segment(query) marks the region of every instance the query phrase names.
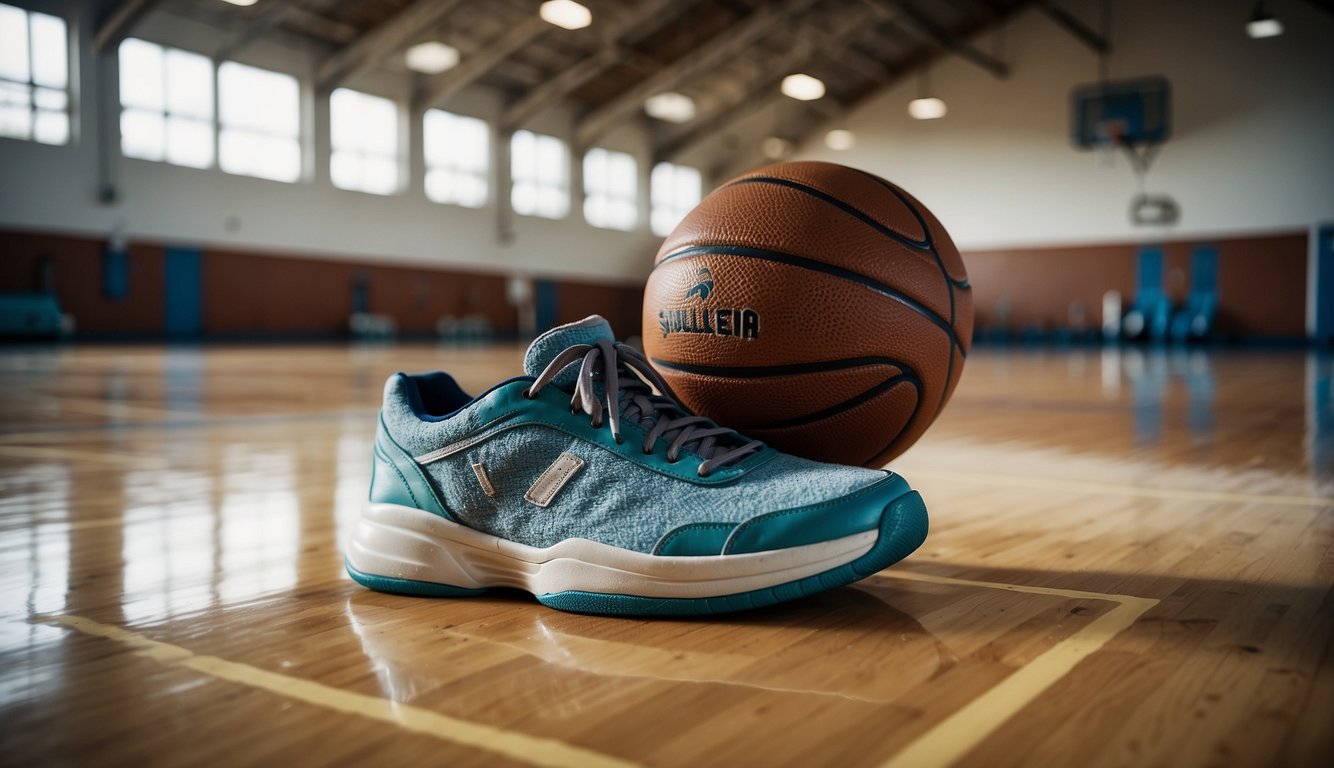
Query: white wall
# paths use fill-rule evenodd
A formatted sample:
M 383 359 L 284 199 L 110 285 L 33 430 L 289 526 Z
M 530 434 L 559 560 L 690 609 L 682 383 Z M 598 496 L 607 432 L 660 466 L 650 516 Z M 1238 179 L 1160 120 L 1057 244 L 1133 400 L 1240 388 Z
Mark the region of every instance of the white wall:
M 964 249 L 1289 231 L 1334 218 L 1334 35 L 1334 18 L 1299 0 L 1271 3 L 1288 28 L 1280 38 L 1253 41 L 1242 27 L 1253 7 L 1249 0 L 1116 0 L 1112 77 L 1162 74 L 1173 82 L 1174 135 L 1152 167 L 1148 189 L 1172 195 L 1182 206 L 1182 220 L 1168 231 L 1131 227 L 1126 207 L 1137 186 L 1124 157 L 1105 167 L 1093 153 L 1074 151 L 1068 139 L 1068 98 L 1071 87 L 1097 79 L 1094 55 L 1037 10 L 1024 11 L 999 33 L 1013 75 L 1003 82 L 957 57 L 947 57 L 931 69 L 932 90 L 950 105 L 946 119 L 924 122 L 908 119 L 904 107 L 917 89 L 913 77 L 869 100 L 846 120 L 859 139 L 855 150 L 833 153 L 822 146 L 822 131 L 798 156 L 833 160 L 865 168 L 904 185 L 934 210 Z M 419 167 L 399 196 L 383 197 L 334 189 L 328 182 L 327 135 L 308 148 L 312 180 L 293 185 L 113 157 L 122 198 L 114 207 L 97 202 L 96 70 L 85 0 L 17 1 L 67 16 L 80 40 L 75 101 L 81 105 L 74 144 L 62 148 L 0 138 L 0 226 L 105 236 L 119 227 L 130 237 L 303 254 L 622 281 L 643 278 L 659 240 L 647 232 L 647 200 L 641 200 L 641 230 L 629 234 L 596 229 L 584 223 L 577 188 L 569 218 L 558 222 L 515 216 L 515 242 L 501 244 L 494 205 L 476 211 L 429 202 L 422 193 Z M 209 52 L 217 44 L 216 31 L 159 12 L 137 34 L 156 41 Z M 257 43 L 238 58 L 249 63 L 292 71 L 309 81 L 318 52 Z M 782 103 L 738 127 L 747 148 L 800 106 Z M 614 131 L 603 144 L 636 154 L 644 174 L 649 157 L 646 134 L 635 123 Z M 496 94 L 473 87 L 446 106 L 488 119 L 501 108 Z M 409 82 L 382 73 L 357 79 L 349 85 L 407 100 Z M 571 116 L 554 110 L 536 120 L 532 128 L 568 138 Z M 720 141 L 697 148 L 686 160 L 708 167 L 725 159 Z M 327 125 L 327 106 L 307 94 L 307 117 L 316 129 Z M 1096 18 L 1096 0 L 1063 0 L 1063 5 L 1087 20 Z M 974 43 L 990 51 L 999 41 L 991 33 Z
M 513 243 L 500 242 L 495 204 L 476 210 L 430 202 L 423 193 L 420 168 L 415 166 L 403 193 L 387 197 L 335 189 L 328 181 L 327 101 L 316 101 L 309 86 L 320 52 L 261 43 L 245 48 L 238 60 L 295 74 L 303 78 L 305 119 L 314 130 L 318 142 L 305 148 L 311 180 L 289 184 L 120 157 L 113 127 L 111 154 L 121 200 L 110 206 L 98 203 L 98 116 L 95 108 L 99 81 L 115 82 L 114 53 L 99 60 L 91 52 L 91 3 L 75 0 L 36 2 L 17 3 L 64 16 L 77 36 L 74 100 L 78 106 L 74 142 L 62 148 L 0 138 L 0 227 L 65 232 L 104 237 L 119 229 L 127 238 L 305 255 L 578 278 L 596 281 L 637 281 L 646 273 L 658 241 L 648 231 L 648 202 L 641 199 L 641 226 L 628 234 L 594 228 L 583 222 L 580 190 L 575 189 L 568 218 L 559 222 L 515 215 Z M 143 39 L 209 53 L 218 45 L 219 32 L 191 20 L 158 12 L 134 31 Z M 471 87 L 444 107 L 491 120 L 502 106 L 497 94 Z M 347 85 L 399 99 L 406 120 L 410 81 L 381 73 L 353 80 Z M 644 132 L 633 124 L 611 132 L 600 145 L 636 154 L 643 174 L 650 153 Z M 540 116 L 530 127 L 568 139 L 572 131 L 570 116 L 554 112 Z M 118 97 L 111 91 L 112 120 L 118 120 Z
M 1172 82 L 1173 132 L 1147 177 L 1149 191 L 1171 194 L 1182 207 L 1181 221 L 1174 228 L 1149 230 L 1129 224 L 1128 203 L 1137 190 L 1134 175 L 1123 156 L 1107 168 L 1094 153 L 1073 150 L 1069 138 L 1068 94 L 1073 86 L 1097 80 L 1096 60 L 1092 52 L 1034 8 L 1021 14 L 1003 29 L 1003 56 L 1014 71 L 1003 81 L 956 57 L 947 57 L 930 70 L 931 89 L 948 103 L 948 116 L 937 121 L 912 121 L 904 109 L 917 90 L 914 77 L 876 96 L 847 118 L 859 141 L 855 149 L 839 153 L 823 148 L 823 130 L 797 155 L 859 166 L 903 185 L 933 210 L 964 249 L 1302 230 L 1334 214 L 1334 18 L 1299 0 L 1280 0 L 1269 4 L 1287 26 L 1283 36 L 1264 40 L 1248 39 L 1243 28 L 1254 6 L 1250 0 L 1114 0 L 1112 78 L 1162 74 Z M 1095 1 L 1062 0 L 1062 5 L 1089 21 L 1097 18 Z M 995 50 L 996 38 L 990 34 L 974 42 L 983 50 Z

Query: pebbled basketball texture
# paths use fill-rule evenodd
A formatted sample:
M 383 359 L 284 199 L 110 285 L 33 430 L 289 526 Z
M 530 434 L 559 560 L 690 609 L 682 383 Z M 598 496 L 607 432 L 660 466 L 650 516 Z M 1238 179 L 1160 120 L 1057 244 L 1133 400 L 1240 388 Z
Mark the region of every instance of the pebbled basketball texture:
M 890 182 L 853 168 L 824 162 L 791 162 L 769 166 L 738 177 L 709 194 L 663 242 L 645 291 L 643 337 L 646 353 L 681 400 L 694 411 L 792 454 L 845 464 L 881 466 L 917 441 L 943 408 L 958 381 L 970 343 L 973 320 L 971 293 L 962 259 L 944 227 L 920 202 Z

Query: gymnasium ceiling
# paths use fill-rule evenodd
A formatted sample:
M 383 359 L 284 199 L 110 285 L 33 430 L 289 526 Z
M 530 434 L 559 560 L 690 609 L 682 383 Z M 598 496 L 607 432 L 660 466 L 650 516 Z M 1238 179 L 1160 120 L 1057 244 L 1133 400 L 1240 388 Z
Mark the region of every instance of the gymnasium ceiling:
M 628 119 L 645 121 L 658 159 L 670 159 L 711 144 L 722 157 L 752 150 L 733 133 L 734 125 L 783 101 L 780 135 L 796 144 L 867 97 L 942 55 L 958 55 L 1002 78 L 1007 65 L 977 38 L 1027 6 L 1036 5 L 1093 46 L 1097 35 L 1055 3 L 1030 0 L 580 0 L 593 11 L 593 24 L 582 30 L 565 30 L 538 18 L 539 0 L 261 0 L 247 8 L 213 0 L 116 0 L 103 15 L 110 22 L 123 17 L 126 35 L 138 16 L 154 9 L 204 22 L 220 29 L 218 57 L 228 57 L 264 38 L 316 47 L 323 56 L 318 78 L 326 89 L 368 70 L 384 69 L 412 75 L 417 106 L 445 106 L 464 86 L 483 85 L 503 93 L 507 106 L 500 128 L 516 128 L 541 111 L 563 103 L 575 114 L 575 143 L 589 146 L 611 127 Z M 436 76 L 408 72 L 402 55 L 410 45 L 431 40 L 443 41 L 460 51 L 459 65 Z M 695 119 L 679 125 L 646 118 L 643 99 L 666 90 L 684 93 L 696 102 Z M 778 93 L 782 77 L 800 70 L 824 81 L 827 96 L 812 102 L 788 101 Z

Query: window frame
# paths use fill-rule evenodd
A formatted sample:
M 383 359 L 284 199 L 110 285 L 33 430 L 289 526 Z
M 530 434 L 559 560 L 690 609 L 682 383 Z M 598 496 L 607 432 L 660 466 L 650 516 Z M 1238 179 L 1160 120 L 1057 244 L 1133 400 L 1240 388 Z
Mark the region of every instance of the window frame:
M 26 89 L 26 103 L 28 118 L 26 136 L 0 132 L 0 139 L 10 139 L 48 146 L 71 146 L 75 139 L 75 114 L 71 82 L 74 77 L 73 38 L 69 21 L 64 16 L 10 3 L 0 3 L 24 15 L 24 34 L 26 38 L 26 57 L 27 79 L 23 82 L 0 74 L 0 86 L 12 87 L 15 93 Z M 33 17 L 43 17 L 60 23 L 63 55 L 60 59 L 63 70 L 64 85 L 56 86 L 38 83 L 36 70 Z M 48 141 L 38 138 L 40 117 L 44 114 L 63 116 L 63 135 L 60 141 Z M 62 96 L 63 105 L 58 108 L 39 106 L 39 96 L 42 91 L 56 92 Z
M 704 197 L 703 173 L 696 167 L 663 161 L 654 165 L 650 171 L 649 186 L 650 231 L 656 236 L 667 236 L 680 222 Z M 676 177 L 682 169 L 690 171 L 698 181 L 698 191 L 689 207 L 685 207 L 675 196 L 677 185 Z M 672 198 L 668 201 L 660 201 L 658 193 L 658 184 L 654 181 L 661 168 L 672 176 L 667 184 L 673 189 Z M 659 227 L 659 215 L 664 212 L 669 213 L 674 222 L 669 227 Z
M 423 191 L 429 201 L 434 203 L 476 209 L 485 208 L 491 200 L 492 194 L 491 172 L 492 168 L 491 155 L 494 138 L 488 121 L 474 116 L 451 112 L 440 108 L 428 108 L 422 114 L 422 141 Z M 481 126 L 482 145 L 480 155 L 482 159 L 478 168 L 469 168 L 466 162 L 459 162 L 457 158 L 448 158 L 445 162 L 432 164 L 431 159 L 431 132 L 429 127 L 432 113 L 440 115 L 449 122 Z M 439 199 L 431 193 L 431 179 L 434 172 L 448 174 L 452 177 L 451 190 L 457 192 L 458 186 L 457 177 L 469 177 L 480 184 L 482 193 L 474 205 L 459 199 L 461 195 L 455 194 L 448 199 Z
M 585 153 L 583 164 L 583 185 L 584 189 L 583 210 L 585 222 L 596 228 L 627 232 L 633 232 L 640 224 L 639 198 L 639 163 L 632 153 L 594 146 Z M 617 194 L 613 165 L 628 160 L 630 173 L 628 186 L 623 194 Z M 617 223 L 613 210 L 618 203 L 626 206 L 630 213 L 628 220 Z M 601 214 L 592 215 L 590 208 L 595 210 L 599 204 L 606 207 Z M 591 168 L 594 165 L 601 165 L 600 169 Z
M 120 109 L 117 125 L 120 137 L 119 147 L 122 157 L 149 162 L 156 162 L 198 170 L 219 169 L 219 139 L 220 127 L 218 115 L 218 63 L 206 54 L 141 38 L 127 37 L 117 47 L 117 96 Z M 125 103 L 125 88 L 120 87 L 123 70 L 120 58 L 123 46 L 132 42 L 153 46 L 159 50 L 161 65 L 162 104 L 158 107 L 149 107 Z M 169 102 L 169 57 L 173 52 L 200 59 L 207 64 L 209 73 L 209 87 L 207 117 L 172 108 Z M 128 112 L 150 113 L 161 118 L 163 127 L 160 157 L 148 157 L 126 153 L 124 121 Z M 173 121 L 206 126 L 209 133 L 209 158 L 206 164 L 191 164 L 171 159 L 170 127 Z
M 329 122 L 329 173 L 331 185 L 338 190 L 385 196 L 389 196 L 401 193 L 405 187 L 403 127 L 403 108 L 395 98 L 343 86 L 332 90 L 327 99 Z M 347 93 L 359 100 L 382 102 L 389 107 L 392 113 L 392 123 L 389 133 L 394 148 L 388 153 L 381 152 L 355 141 L 348 145 L 340 147 L 337 143 L 335 125 L 338 121 L 335 112 L 334 100 L 338 93 Z M 366 164 L 368 160 L 388 161 L 393 168 L 393 183 L 385 189 L 373 188 L 366 184 Z M 357 185 L 346 186 L 337 182 L 335 170 L 337 157 L 341 152 L 355 156 L 361 165 Z
M 307 156 L 306 91 L 301 77 L 292 72 L 246 63 L 232 58 L 215 63 L 215 114 L 217 150 L 217 168 L 228 174 L 284 183 L 294 184 L 310 181 L 306 160 Z M 291 134 L 247 125 L 243 119 L 229 126 L 224 117 L 226 102 L 223 92 L 224 71 L 229 65 L 290 80 L 295 87 L 293 109 L 294 125 Z M 292 141 L 295 146 L 295 172 L 290 178 L 256 173 L 248 169 L 235 171 L 224 166 L 224 148 L 226 135 L 230 132 L 252 139 L 257 137 L 262 140 L 275 141 Z
M 563 220 L 569 217 L 571 206 L 571 154 L 568 144 L 557 137 L 524 129 L 515 131 L 511 139 L 510 156 L 511 208 L 518 215 L 540 218 L 556 221 Z M 559 146 L 561 175 L 557 181 L 543 178 L 541 156 L 544 147 Z M 523 136 L 533 137 L 533 163 L 528 169 L 513 161 L 517 153 L 515 144 Z M 534 196 L 532 209 L 524 210 L 518 201 L 521 187 L 525 184 L 532 184 Z M 559 209 L 544 212 L 543 192 L 557 191 L 561 195 Z

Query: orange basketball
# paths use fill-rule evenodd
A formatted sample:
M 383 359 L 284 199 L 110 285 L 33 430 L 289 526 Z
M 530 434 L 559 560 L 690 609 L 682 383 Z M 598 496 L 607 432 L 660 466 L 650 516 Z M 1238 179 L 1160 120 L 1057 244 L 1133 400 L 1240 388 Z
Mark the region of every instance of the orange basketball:
M 773 165 L 735 178 L 707 196 L 664 241 L 646 286 L 642 335 L 647 355 L 686 405 L 701 414 L 792 454 L 845 464 L 882 465 L 911 446 L 939 414 L 957 383 L 969 346 L 973 319 L 970 289 L 961 256 L 940 222 L 913 196 L 879 177 L 844 166 L 820 162 L 795 162 Z

